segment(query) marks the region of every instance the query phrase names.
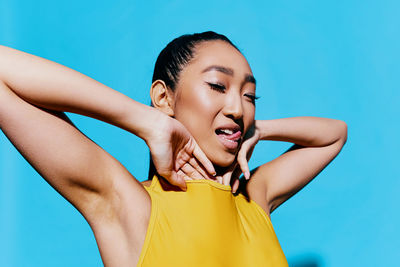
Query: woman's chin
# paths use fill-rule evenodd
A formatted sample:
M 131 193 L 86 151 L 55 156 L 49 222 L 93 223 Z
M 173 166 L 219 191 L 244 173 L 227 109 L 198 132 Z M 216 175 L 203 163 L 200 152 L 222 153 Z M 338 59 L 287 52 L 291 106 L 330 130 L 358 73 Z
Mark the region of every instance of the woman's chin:
M 215 167 L 226 168 L 230 167 L 235 161 L 236 159 L 235 155 L 231 155 L 231 156 L 218 157 L 209 158 L 211 162 L 212 162 Z

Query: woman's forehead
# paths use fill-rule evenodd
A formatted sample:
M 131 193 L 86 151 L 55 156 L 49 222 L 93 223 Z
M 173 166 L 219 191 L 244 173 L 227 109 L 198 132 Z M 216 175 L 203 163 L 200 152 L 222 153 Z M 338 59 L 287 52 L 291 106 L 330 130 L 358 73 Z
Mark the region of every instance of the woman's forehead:
M 203 42 L 198 45 L 195 50 L 195 54 L 193 59 L 189 65 L 198 71 L 202 72 L 206 69 L 210 69 L 214 66 L 220 66 L 238 73 L 245 73 L 252 74 L 251 69 L 245 57 L 234 47 L 228 43 L 224 41 L 216 40 L 218 41 L 211 41 Z
M 256 81 L 252 73 L 250 66 L 244 56 L 234 47 L 227 42 L 217 40 L 219 41 L 209 41 L 201 43 L 196 47 L 194 56 L 188 65 L 187 64 L 181 72 L 177 88 L 185 88 L 191 84 L 197 82 L 205 77 L 214 77 L 216 76 L 232 79 L 236 82 L 242 84 L 247 83 L 254 84 L 254 88 L 255 90 Z

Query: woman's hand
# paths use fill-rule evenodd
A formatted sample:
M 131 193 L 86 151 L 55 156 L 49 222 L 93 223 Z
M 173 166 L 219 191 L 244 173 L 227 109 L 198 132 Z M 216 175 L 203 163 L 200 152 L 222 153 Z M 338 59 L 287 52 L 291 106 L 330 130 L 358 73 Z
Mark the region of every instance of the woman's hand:
M 212 163 L 209 160 L 185 127 L 179 121 L 161 113 L 159 118 L 155 123 L 152 136 L 145 141 L 149 147 L 154 165 L 158 173 L 169 181 L 173 185 L 179 186 L 182 190 L 186 190 L 186 185 L 185 180 L 200 179 L 210 179 L 215 180 L 214 176 L 216 173 Z
M 244 137 L 244 141 L 242 143 L 239 151 L 237 155 L 237 159 L 235 163 L 231 165 L 222 177 L 216 177 L 219 181 L 221 178 L 221 183 L 226 185 L 231 184 L 232 188 L 232 192 L 235 193 L 239 186 L 239 176 L 243 173 L 246 179 L 250 179 L 250 173 L 248 165 L 248 161 L 251 156 L 255 146 L 260 139 L 260 132 L 257 127 L 255 122 L 247 132 Z
M 243 141 L 237 156 L 237 164 L 238 164 L 232 172 L 233 186 L 233 193 L 237 190 L 239 184 L 238 179 L 241 172 L 242 172 L 247 180 L 250 179 L 250 171 L 248 166 L 248 162 L 253 152 L 255 146 L 260 139 L 260 133 L 257 127 L 257 122 L 256 120 L 246 133 L 244 137 L 244 141 Z

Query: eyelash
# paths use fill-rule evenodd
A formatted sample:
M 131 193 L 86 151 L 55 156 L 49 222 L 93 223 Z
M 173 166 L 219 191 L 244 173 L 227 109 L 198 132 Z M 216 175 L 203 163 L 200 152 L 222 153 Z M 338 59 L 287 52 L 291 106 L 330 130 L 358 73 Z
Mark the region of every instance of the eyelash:
M 224 85 L 213 83 L 207 83 L 210 87 L 212 89 L 219 92 L 225 92 L 226 89 Z M 254 95 L 249 94 L 245 94 L 244 96 L 249 97 L 253 104 L 256 100 L 260 98 L 259 97 Z
M 212 89 L 219 92 L 225 92 L 226 89 L 224 85 L 212 83 L 207 83 L 211 88 Z
M 252 95 L 248 94 L 245 94 L 245 96 L 250 98 L 253 103 L 255 103 L 256 100 L 259 99 L 259 96 Z

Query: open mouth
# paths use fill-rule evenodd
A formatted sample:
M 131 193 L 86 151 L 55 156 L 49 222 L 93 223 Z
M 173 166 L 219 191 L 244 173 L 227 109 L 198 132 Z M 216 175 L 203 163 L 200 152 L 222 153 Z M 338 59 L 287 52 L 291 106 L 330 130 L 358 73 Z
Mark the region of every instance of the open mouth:
M 233 126 L 231 127 L 225 127 L 216 129 L 215 132 L 218 137 L 219 141 L 229 150 L 233 150 L 237 148 L 240 142 L 242 134 L 241 130 L 240 132 L 240 127 Z

